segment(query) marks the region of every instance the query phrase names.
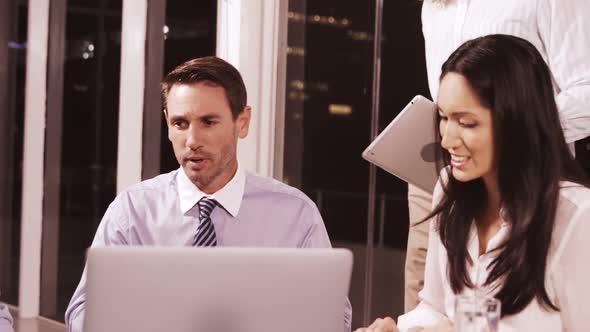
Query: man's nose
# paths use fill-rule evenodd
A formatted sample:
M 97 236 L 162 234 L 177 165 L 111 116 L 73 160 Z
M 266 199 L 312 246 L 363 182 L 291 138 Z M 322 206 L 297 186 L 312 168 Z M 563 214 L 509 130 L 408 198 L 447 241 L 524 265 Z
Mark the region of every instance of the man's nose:
M 187 131 L 187 135 L 186 146 L 192 150 L 197 150 L 199 147 L 201 143 L 198 130 L 191 126 Z

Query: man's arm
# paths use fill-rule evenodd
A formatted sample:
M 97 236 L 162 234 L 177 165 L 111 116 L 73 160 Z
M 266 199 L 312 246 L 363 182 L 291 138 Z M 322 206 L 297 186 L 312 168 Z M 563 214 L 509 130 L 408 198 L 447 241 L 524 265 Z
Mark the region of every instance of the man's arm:
M 2 303 L 0 303 L 0 332 L 13 332 L 13 320 L 11 315 L 7 307 L 7 306 Z
M 123 245 L 127 244 L 127 220 L 121 205 L 121 195 L 114 200 L 105 213 L 97 230 L 91 247 L 96 247 L 114 245 Z M 65 313 L 65 322 L 68 332 L 82 332 L 84 319 L 86 296 L 86 268 L 85 268 L 79 284 L 72 297 Z
M 560 115 L 561 123 L 567 143 L 572 143 L 590 135 L 590 21 L 587 16 L 590 11 L 590 1 L 566 0 L 543 0 L 539 2 L 538 15 L 538 30 L 547 52 L 547 61 L 554 80 L 559 90 L 556 99 Z
M 307 224 L 311 221 L 311 225 L 304 237 L 302 244 L 302 248 L 331 248 L 331 244 L 325 225 L 318 209 L 311 201 L 304 208 L 301 215 L 302 223 Z M 351 332 L 352 312 L 352 307 L 348 298 L 345 299 L 344 319 L 343 332 Z

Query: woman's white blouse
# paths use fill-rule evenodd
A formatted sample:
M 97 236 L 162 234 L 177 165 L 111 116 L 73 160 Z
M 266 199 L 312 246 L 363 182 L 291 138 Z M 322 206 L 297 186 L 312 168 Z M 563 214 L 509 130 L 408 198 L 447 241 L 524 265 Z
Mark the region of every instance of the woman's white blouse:
M 525 331 L 590 331 L 590 189 L 570 182 L 562 182 L 560 191 L 553 235 L 548 257 L 546 273 L 546 287 L 551 300 L 561 309 L 557 312 L 545 310 L 535 299 L 522 311 L 515 315 L 503 318 L 500 322 L 500 332 Z M 456 296 L 451 289 L 447 274 L 448 259 L 446 251 L 432 222 L 429 236 L 428 251 L 426 261 L 424 288 L 420 293 L 421 303 L 414 309 L 398 318 L 398 328 L 403 332 L 413 327 L 434 325 L 444 316 L 452 320 L 454 316 L 454 301 Z M 488 275 L 487 267 L 498 252 L 490 252 L 504 241 L 510 230 L 510 224 L 503 224 L 499 232 L 489 242 L 485 253 L 478 257 L 479 246 L 476 228 L 472 225 L 468 243 L 468 251 L 474 264 L 467 267 L 472 280 L 477 285 L 483 285 Z M 441 200 L 442 191 L 440 185 L 435 190 L 433 204 L 437 204 Z M 493 296 L 492 285 L 485 288 L 480 288 L 478 292 Z M 473 290 L 465 290 L 463 294 L 473 293 Z

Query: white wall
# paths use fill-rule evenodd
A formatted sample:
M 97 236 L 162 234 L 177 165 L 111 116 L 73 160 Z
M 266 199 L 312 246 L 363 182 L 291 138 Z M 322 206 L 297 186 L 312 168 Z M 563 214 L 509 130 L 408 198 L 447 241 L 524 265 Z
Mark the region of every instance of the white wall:
M 43 210 L 44 165 L 46 99 L 46 81 L 48 48 L 49 0 L 29 0 L 27 54 L 26 63 L 25 103 L 22 184 L 20 266 L 19 297 L 19 316 L 24 318 L 37 317 L 39 310 L 41 271 L 41 245 Z
M 282 161 L 282 114 L 284 106 L 284 90 L 285 84 L 284 75 L 286 59 L 286 30 L 287 0 L 262 0 L 258 1 L 246 0 L 218 0 L 217 55 L 234 65 L 242 74 L 248 93 L 248 104 L 253 108 L 253 116 L 248 137 L 239 143 L 238 158 L 244 168 L 263 176 L 274 176 L 280 179 L 282 167 L 276 167 Z

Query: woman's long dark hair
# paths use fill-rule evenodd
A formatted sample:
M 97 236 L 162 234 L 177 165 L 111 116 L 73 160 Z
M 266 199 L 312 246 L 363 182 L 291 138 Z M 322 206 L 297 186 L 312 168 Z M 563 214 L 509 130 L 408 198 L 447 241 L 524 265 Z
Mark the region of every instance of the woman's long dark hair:
M 450 72 L 462 75 L 479 97 L 481 102 L 492 111 L 495 165 L 503 215 L 512 226 L 507 241 L 499 248 L 498 255 L 488 268 L 490 272 L 485 285 L 500 285 L 496 296 L 502 303 L 502 315 L 511 315 L 520 312 L 535 298 L 547 309 L 560 310 L 551 301 L 545 288 L 545 274 L 548 254 L 553 231 L 561 180 L 567 180 L 587 185 L 586 176 L 570 154 L 561 128 L 549 70 L 541 56 L 532 44 L 525 40 L 507 35 L 490 35 L 469 41 L 458 48 L 443 65 L 441 79 Z M 467 271 L 468 258 L 467 243 L 471 223 L 486 206 L 486 191 L 482 179 L 465 182 L 456 181 L 449 172 L 449 181 L 443 185 L 444 196 L 429 218 L 436 216 L 438 232 L 447 251 L 449 265 L 448 274 L 452 290 L 457 294 L 467 287 L 475 287 Z M 443 166 L 450 165 L 450 154 L 441 148 Z M 437 125 L 436 136 L 440 143 L 441 136 Z

